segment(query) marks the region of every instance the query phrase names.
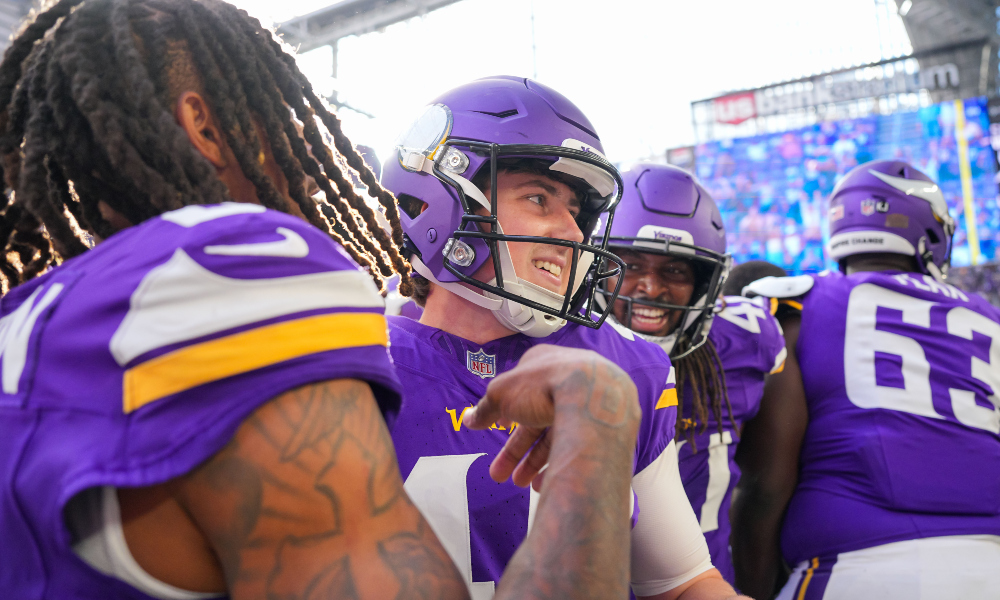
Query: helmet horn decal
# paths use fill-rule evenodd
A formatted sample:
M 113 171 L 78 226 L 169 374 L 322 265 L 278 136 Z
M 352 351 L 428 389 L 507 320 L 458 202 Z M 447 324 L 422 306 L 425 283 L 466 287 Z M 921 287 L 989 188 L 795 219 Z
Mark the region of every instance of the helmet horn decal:
M 919 180 L 914 180 L 892 176 L 872 169 L 868 169 L 870 173 L 904 194 L 925 200 L 930 204 L 935 214 L 944 222 L 948 222 L 952 220 L 947 208 L 947 203 L 939 187 L 935 184 Z

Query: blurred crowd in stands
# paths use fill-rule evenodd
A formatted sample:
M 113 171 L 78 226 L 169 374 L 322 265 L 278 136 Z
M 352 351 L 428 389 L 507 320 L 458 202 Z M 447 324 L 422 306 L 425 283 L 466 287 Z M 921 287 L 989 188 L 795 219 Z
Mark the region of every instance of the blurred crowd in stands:
M 1000 307 L 1000 262 L 981 265 L 955 268 L 950 271 L 947 282 L 963 290 L 977 293 L 995 306 Z
M 953 265 L 960 266 L 971 264 L 955 129 L 955 111 L 953 103 L 942 103 L 907 112 L 822 123 L 794 131 L 704 143 L 695 147 L 696 173 L 719 204 L 729 237 L 728 247 L 737 263 L 759 258 L 785 267 L 792 275 L 835 267 L 824 254 L 828 199 L 837 180 L 855 165 L 872 159 L 897 158 L 910 162 L 939 182 L 958 225 L 954 240 Z M 989 144 L 985 97 L 965 100 L 966 129 L 981 262 L 998 260 L 997 240 L 1000 235 L 1000 211 L 994 154 Z

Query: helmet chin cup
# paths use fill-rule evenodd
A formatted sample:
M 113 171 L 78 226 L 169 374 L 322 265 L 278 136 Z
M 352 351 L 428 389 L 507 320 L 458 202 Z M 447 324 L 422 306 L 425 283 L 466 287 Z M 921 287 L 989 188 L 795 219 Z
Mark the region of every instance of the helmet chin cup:
M 501 308 L 492 312 L 499 322 L 510 330 L 532 337 L 545 337 L 559 330 L 566 324 L 566 320 L 557 317 L 508 299 L 503 299 L 486 291 L 485 296 L 503 301 Z M 564 300 L 562 295 L 551 292 L 529 282 L 516 277 L 516 283 L 506 283 L 505 289 L 526 299 L 543 304 L 557 310 Z M 489 283 L 496 286 L 496 278 Z
M 495 243 L 504 283 L 503 289 L 517 296 L 560 312 L 567 297 L 575 297 L 593 261 L 593 256 L 584 252 L 577 262 L 577 267 L 573 283 L 573 289 L 564 294 L 551 291 L 519 277 L 511 259 L 507 240 L 501 240 Z M 522 333 L 530 337 L 545 337 L 561 329 L 567 320 L 507 298 L 503 298 L 486 289 L 483 294 L 488 298 L 502 301 L 501 309 L 491 311 L 501 324 L 515 332 Z M 490 286 L 498 287 L 497 277 L 488 282 Z M 501 235 L 504 235 L 498 222 L 496 227 Z

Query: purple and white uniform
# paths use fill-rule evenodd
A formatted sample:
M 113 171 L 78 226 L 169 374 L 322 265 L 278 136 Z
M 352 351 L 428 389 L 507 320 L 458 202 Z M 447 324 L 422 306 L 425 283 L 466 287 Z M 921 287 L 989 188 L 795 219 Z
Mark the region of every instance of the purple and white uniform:
M 64 509 L 77 494 L 94 488 L 151 486 L 187 473 L 221 449 L 251 412 L 274 397 L 303 384 L 352 377 L 369 382 L 387 420 L 399 410 L 399 389 L 386 350 L 387 337 L 381 298 L 370 280 L 328 236 L 299 219 L 249 204 L 227 204 L 185 207 L 120 232 L 88 252 L 15 289 L 0 300 L 0 478 L 5 484 L 0 494 L 0 585 L 4 597 L 56 599 L 146 599 L 152 596 L 89 566 L 73 552 L 74 541 L 63 519 Z
M 802 448 L 798 485 L 784 520 L 781 545 L 787 562 L 798 566 L 781 598 L 956 597 L 956 586 L 972 577 L 987 578 L 969 589 L 993 589 L 1000 562 L 1000 441 L 1000 312 L 980 298 L 918 273 L 866 272 L 845 276 L 833 274 L 815 276 L 813 288 L 803 297 L 802 322 L 796 350 L 809 410 L 809 422 Z M 864 595 L 840 574 L 855 568 L 857 582 L 865 564 L 895 589 L 884 593 L 868 584 Z M 992 567 L 976 562 L 974 572 L 927 563 L 969 556 L 977 546 L 986 550 L 978 554 Z M 935 591 L 929 591 L 928 577 L 942 579 Z
M 763 393 L 765 375 L 782 370 L 786 354 L 782 330 L 776 319 L 761 304 L 764 298 L 725 297 L 725 308 L 714 316 L 708 338 L 716 350 L 724 370 L 727 390 L 734 421 L 738 427 L 756 415 Z M 694 436 L 697 452 L 684 440 L 678 441 L 681 477 L 688 497 L 699 520 L 711 553 L 713 564 L 731 584 L 735 579 L 729 543 L 731 528 L 728 515 L 733 491 L 739 481 L 740 471 L 734 460 L 738 436 L 724 406 L 721 432 L 713 414 L 709 411 L 707 428 Z M 693 392 L 688 382 L 681 394 L 685 415 L 693 414 Z
M 708 553 L 680 485 L 673 437 L 677 400 L 669 358 L 661 348 L 610 327 L 594 330 L 571 323 L 543 339 L 516 334 L 481 345 L 405 318 L 390 317 L 391 354 L 407 397 L 392 434 L 407 492 L 428 520 L 470 586 L 473 600 L 489 599 L 505 567 L 529 531 L 536 494 L 507 482 L 498 484 L 489 477 L 489 466 L 511 433 L 501 428 L 473 432 L 462 426 L 462 414 L 483 396 L 491 378 L 512 368 L 529 348 L 540 343 L 594 350 L 623 368 L 636 384 L 643 413 L 635 456 L 633 485 L 639 512 L 633 535 L 633 587 L 637 595 L 648 596 L 664 592 L 711 568 Z M 636 550 L 638 544 L 672 546 L 679 559 L 661 559 L 656 551 Z M 662 490 L 673 482 L 676 494 L 664 500 Z M 683 525 L 670 529 L 670 519 L 686 519 Z

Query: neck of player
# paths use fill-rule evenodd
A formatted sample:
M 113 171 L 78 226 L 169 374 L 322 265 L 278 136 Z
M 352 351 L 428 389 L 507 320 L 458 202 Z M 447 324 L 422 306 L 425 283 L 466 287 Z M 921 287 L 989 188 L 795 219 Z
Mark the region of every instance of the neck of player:
M 919 272 L 914 258 L 906 255 L 885 253 L 872 253 L 870 254 L 861 254 L 847 257 L 845 266 L 847 275 L 860 272 L 885 271 Z
M 516 333 L 502 324 L 489 309 L 476 305 L 437 285 L 431 283 L 431 290 L 426 301 L 420 323 L 437 328 L 448 333 L 481 345 Z

